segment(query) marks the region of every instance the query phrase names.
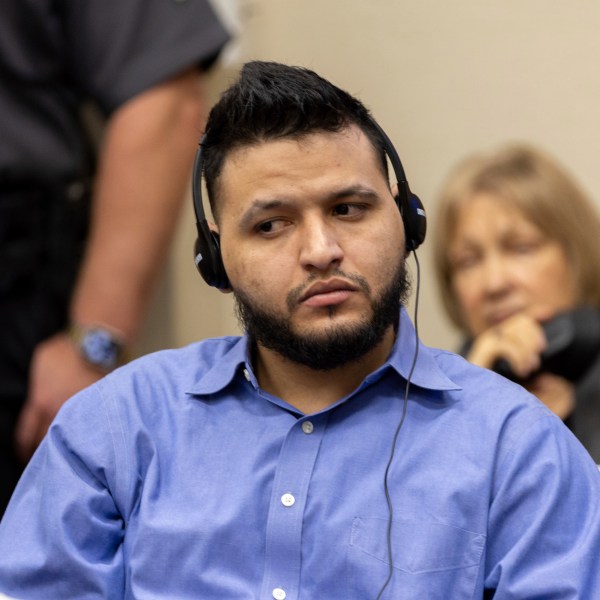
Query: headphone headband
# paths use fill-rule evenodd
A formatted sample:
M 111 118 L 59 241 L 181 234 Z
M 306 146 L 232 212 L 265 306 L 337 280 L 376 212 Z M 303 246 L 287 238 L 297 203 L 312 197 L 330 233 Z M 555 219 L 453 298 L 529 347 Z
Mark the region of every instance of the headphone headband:
M 195 155 L 192 177 L 192 186 L 193 206 L 197 224 L 206 219 L 202 198 L 201 184 L 203 168 L 203 150 L 206 140 L 206 133 L 204 133 L 198 144 L 198 148 Z

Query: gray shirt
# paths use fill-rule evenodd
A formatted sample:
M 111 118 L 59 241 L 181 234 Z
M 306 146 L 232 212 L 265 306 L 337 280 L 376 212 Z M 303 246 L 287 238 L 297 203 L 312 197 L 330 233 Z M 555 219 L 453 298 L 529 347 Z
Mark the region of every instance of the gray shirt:
M 135 95 L 177 73 L 194 65 L 204 69 L 212 63 L 228 39 L 228 35 L 207 0 L 0 0 L 0 180 L 27 178 L 62 180 L 84 174 L 88 168 L 89 148 L 80 116 L 80 107 L 91 99 L 106 116 Z

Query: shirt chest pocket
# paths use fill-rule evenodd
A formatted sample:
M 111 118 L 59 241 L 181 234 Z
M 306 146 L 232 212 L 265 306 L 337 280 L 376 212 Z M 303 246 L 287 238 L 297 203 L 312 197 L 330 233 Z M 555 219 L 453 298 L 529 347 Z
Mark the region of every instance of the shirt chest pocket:
M 471 597 L 474 591 L 485 544 L 485 536 L 438 522 L 394 519 L 391 531 L 392 557 L 394 575 L 390 588 L 404 593 L 402 597 L 453 598 Z M 385 581 L 389 567 L 388 544 L 388 523 L 387 519 L 358 517 L 353 520 L 348 556 L 351 584 L 355 593 L 364 588 L 365 593 L 372 593 L 375 581 Z M 413 592 L 407 596 L 408 589 Z

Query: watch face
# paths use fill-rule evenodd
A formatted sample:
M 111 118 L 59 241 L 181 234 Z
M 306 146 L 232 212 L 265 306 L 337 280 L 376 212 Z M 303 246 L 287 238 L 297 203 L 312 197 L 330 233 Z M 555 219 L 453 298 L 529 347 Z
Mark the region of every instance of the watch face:
M 108 332 L 100 330 L 90 330 L 85 335 L 81 343 L 81 349 L 85 359 L 92 364 L 105 369 L 109 370 L 113 368 L 117 365 L 120 352 L 120 346 L 111 336 Z

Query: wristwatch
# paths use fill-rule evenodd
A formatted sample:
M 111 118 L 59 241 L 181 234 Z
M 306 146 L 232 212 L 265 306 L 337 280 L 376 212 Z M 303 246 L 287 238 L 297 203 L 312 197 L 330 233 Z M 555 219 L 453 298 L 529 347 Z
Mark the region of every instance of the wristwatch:
M 115 332 L 104 327 L 98 326 L 85 326 L 77 324 L 71 324 L 68 330 L 68 335 L 76 345 L 83 359 L 91 366 L 105 373 L 109 372 L 118 366 L 123 361 L 124 347 L 124 343 L 122 337 Z

